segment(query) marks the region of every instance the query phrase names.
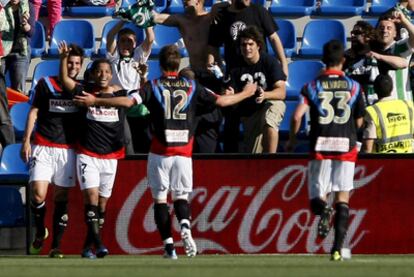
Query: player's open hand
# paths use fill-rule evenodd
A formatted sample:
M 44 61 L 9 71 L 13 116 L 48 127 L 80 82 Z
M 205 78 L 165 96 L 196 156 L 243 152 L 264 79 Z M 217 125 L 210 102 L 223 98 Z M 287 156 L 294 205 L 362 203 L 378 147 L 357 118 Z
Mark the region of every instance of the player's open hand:
M 71 50 L 68 46 L 66 42 L 66 41 L 62 40 L 64 41 L 59 42 L 58 47 L 59 54 L 60 58 L 67 58 L 69 55 L 70 50 Z
M 79 106 L 86 107 L 93 106 L 95 103 L 96 97 L 93 95 L 84 91 L 83 90 L 82 95 L 78 95 L 74 97 L 74 103 Z

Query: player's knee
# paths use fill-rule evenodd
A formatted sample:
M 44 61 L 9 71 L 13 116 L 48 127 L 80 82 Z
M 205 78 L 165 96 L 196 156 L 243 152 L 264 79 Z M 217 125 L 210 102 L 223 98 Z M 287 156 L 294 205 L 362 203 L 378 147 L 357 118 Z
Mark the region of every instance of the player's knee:
M 320 198 L 314 198 L 310 200 L 310 208 L 312 212 L 316 215 L 321 215 L 324 209 L 327 204 L 325 201 Z

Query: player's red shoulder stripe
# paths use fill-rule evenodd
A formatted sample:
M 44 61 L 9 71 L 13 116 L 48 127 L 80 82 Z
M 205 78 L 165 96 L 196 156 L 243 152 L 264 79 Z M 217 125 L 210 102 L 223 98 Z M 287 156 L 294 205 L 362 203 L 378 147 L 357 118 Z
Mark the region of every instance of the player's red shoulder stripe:
M 36 145 L 39 145 L 51 147 L 61 148 L 68 149 L 75 148 L 75 145 L 73 144 L 61 144 L 53 142 L 47 139 L 38 133 L 36 131 L 34 135 L 34 139 L 33 143 Z
M 125 157 L 125 147 L 123 147 L 120 149 L 116 151 L 106 154 L 101 154 L 93 152 L 78 144 L 77 148 L 77 152 L 81 154 L 84 154 L 93 157 L 103 159 L 121 159 Z
M 192 156 L 193 146 L 193 136 L 186 145 L 180 146 L 167 146 L 161 143 L 158 139 L 154 137 L 151 143 L 150 152 L 155 154 L 167 156 L 181 156 L 190 157 Z
M 343 71 L 339 70 L 329 69 L 330 70 L 326 70 L 321 73 L 321 75 L 336 75 L 343 76 L 345 75 Z
M 58 83 L 58 78 L 54 76 L 55 77 L 49 77 L 50 82 L 56 91 L 61 92 L 62 92 L 62 88 L 61 87 Z

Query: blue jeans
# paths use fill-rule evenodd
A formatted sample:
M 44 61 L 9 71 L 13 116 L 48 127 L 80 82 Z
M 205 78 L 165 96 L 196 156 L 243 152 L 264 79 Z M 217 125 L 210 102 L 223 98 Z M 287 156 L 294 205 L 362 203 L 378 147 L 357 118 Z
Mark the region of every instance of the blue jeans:
M 25 90 L 26 80 L 30 62 L 30 53 L 28 56 L 24 56 L 18 53 L 11 53 L 5 57 L 1 58 L 1 66 L 3 75 L 6 76 L 7 72 L 9 75 L 11 84 L 10 85 L 11 88 L 20 92 L 24 94 L 27 94 Z

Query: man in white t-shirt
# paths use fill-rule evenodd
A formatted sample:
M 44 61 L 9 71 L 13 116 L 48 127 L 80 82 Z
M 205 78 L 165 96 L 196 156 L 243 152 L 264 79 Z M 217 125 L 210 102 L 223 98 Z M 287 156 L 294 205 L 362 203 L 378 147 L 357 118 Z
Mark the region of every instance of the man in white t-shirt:
M 147 68 L 146 63 L 150 55 L 153 42 L 155 38 L 155 35 L 152 27 L 145 28 L 145 38 L 142 44 L 138 45 L 136 33 L 130 28 L 124 28 L 125 21 L 120 21 L 108 32 L 107 39 L 107 59 L 111 62 L 113 75 L 112 84 L 117 85 L 126 90 L 134 90 L 139 89 L 142 84 L 146 81 Z M 132 141 L 139 141 L 144 149 L 145 141 L 150 139 L 146 137 L 145 130 L 141 134 L 139 130 L 130 130 L 129 125 L 134 126 L 144 126 L 135 128 L 144 130 L 147 124 L 143 116 L 148 112 L 145 106 L 140 105 L 135 107 L 133 112 L 140 115 L 143 120 L 133 121 L 133 123 L 127 124 L 133 119 L 128 117 L 128 120 L 125 121 L 125 139 L 126 153 L 131 154 L 135 153 Z M 131 135 L 133 134 L 135 139 Z
M 388 71 L 388 75 L 392 78 L 394 86 L 391 95 L 394 99 L 407 100 L 413 100 L 409 76 L 409 70 L 408 66 L 414 50 L 414 25 L 400 12 L 394 12 L 391 18 L 383 17 L 378 24 L 378 28 L 380 35 L 380 41 L 384 46 L 383 50 L 384 54 L 393 55 L 404 58 L 407 62 L 407 66 L 403 69 L 391 70 Z M 398 40 L 396 23 L 397 25 L 398 23 L 408 31 L 409 36 L 406 38 Z

